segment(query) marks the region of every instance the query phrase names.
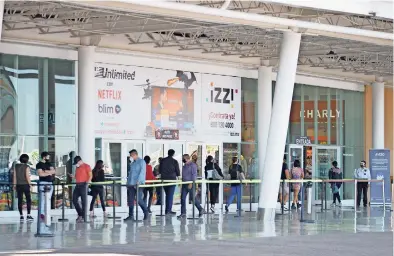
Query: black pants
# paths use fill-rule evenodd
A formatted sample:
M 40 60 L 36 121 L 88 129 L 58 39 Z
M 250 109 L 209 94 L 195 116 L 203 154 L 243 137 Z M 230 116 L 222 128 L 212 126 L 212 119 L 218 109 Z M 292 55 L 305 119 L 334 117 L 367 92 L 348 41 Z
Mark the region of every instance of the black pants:
M 105 213 L 106 210 L 105 205 L 104 193 L 104 189 L 102 185 L 93 185 L 95 186 L 91 186 L 91 192 L 92 200 L 90 204 L 90 211 L 93 211 L 95 200 L 96 202 L 97 196 L 99 196 L 101 204 L 102 209 Z
M 358 182 L 357 185 L 357 206 L 360 206 L 361 200 L 361 194 L 363 194 L 363 205 L 366 206 L 367 206 L 368 202 L 368 182 Z
M 87 195 L 87 184 L 85 183 L 81 183 L 76 185 L 73 194 L 73 203 L 75 208 L 77 212 L 79 217 L 84 217 L 85 215 L 85 211 Z M 81 206 L 78 201 L 79 197 L 81 197 L 82 207 Z
M 148 198 L 148 200 L 147 204 L 148 210 L 150 210 L 152 201 L 153 199 L 154 188 L 152 187 L 146 187 L 148 188 L 144 188 L 143 195 L 143 200 L 146 202 Z M 148 197 L 148 192 L 149 194 L 149 200 Z
M 214 206 L 217 202 L 217 201 L 219 194 L 219 184 L 217 183 L 209 183 L 210 202 L 211 206 Z
M 16 188 L 18 203 L 18 208 L 20 215 L 23 215 L 22 209 L 23 203 L 23 194 L 25 195 L 27 208 L 27 213 L 30 214 L 31 210 L 31 197 L 30 186 L 27 184 L 23 185 L 17 185 Z

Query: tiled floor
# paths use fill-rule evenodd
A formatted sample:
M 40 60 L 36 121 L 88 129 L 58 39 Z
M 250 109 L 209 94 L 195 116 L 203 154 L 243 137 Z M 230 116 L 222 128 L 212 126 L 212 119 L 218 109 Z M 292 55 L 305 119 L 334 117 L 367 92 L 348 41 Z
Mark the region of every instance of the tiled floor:
M 231 243 L 231 241 L 258 241 L 253 239 L 259 238 L 259 241 L 268 241 L 266 237 L 288 237 L 288 239 L 296 239 L 297 237 L 319 235 L 318 237 L 330 236 L 339 234 L 352 236 L 356 233 L 366 233 L 387 232 L 392 235 L 392 220 L 390 211 L 385 212 L 380 208 L 372 208 L 368 209 L 362 209 L 356 212 L 350 209 L 342 209 L 328 210 L 321 213 L 319 208 L 310 215 L 305 216 L 307 220 L 313 220 L 313 223 L 306 222 L 300 223 L 300 214 L 296 212 L 285 215 L 277 215 L 275 223 L 263 223 L 257 220 L 254 213 L 244 213 L 242 218 L 235 218 L 234 214 L 220 215 L 210 215 L 198 220 L 179 220 L 175 217 L 153 217 L 148 223 L 126 223 L 120 220 L 96 218 L 87 223 L 74 223 L 75 216 L 68 216 L 71 221 L 63 223 L 55 221 L 52 226 L 54 237 L 50 238 L 35 238 L 37 223 L 21 223 L 16 219 L 0 219 L 0 238 L 1 244 L 0 251 L 13 251 L 51 249 L 67 249 L 118 245 L 122 244 L 131 246 L 145 244 L 163 244 L 184 243 L 199 244 L 203 247 L 205 242 L 219 241 Z

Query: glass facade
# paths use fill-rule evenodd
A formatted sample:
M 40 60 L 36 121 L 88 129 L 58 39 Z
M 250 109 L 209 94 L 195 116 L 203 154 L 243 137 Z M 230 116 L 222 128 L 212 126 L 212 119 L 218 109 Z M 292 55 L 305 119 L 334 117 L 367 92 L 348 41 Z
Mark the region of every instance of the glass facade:
M 32 168 L 32 179 L 36 178 L 35 165 L 39 160 L 40 151 L 49 151 L 52 161 L 57 171 L 57 176 L 65 175 L 69 152 L 76 149 L 76 109 L 77 103 L 74 61 L 12 55 L 0 54 L 0 103 L 1 107 L 0 132 L 1 157 L 0 166 L 0 181 L 10 181 L 10 169 L 21 154 L 25 153 L 30 156 L 30 164 Z M 1 191 L 1 198 L 7 197 L 8 188 L 4 186 Z M 13 206 L 6 203 L 0 205 L 0 210 L 5 210 Z

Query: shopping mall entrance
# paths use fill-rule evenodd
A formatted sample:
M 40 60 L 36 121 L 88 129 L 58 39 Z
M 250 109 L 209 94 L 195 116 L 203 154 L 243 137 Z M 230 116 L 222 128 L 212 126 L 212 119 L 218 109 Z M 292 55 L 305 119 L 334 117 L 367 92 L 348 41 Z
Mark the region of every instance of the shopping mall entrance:
M 96 138 L 95 156 L 96 161 L 100 159 L 104 161 L 105 169 L 106 179 L 115 179 L 120 180 L 127 177 L 127 167 L 129 159 L 129 150 L 136 149 L 142 159 L 146 155 L 150 156 L 152 168 L 158 165 L 160 157 L 166 157 L 169 149 L 175 150 L 175 154 L 174 158 L 178 161 L 181 170 L 182 166 L 182 154 L 189 154 L 198 166 L 198 177 L 204 178 L 204 174 L 205 160 L 208 155 L 212 155 L 219 164 L 223 162 L 222 143 L 184 142 L 186 141 L 144 140 L 122 140 L 106 139 Z M 113 203 L 117 206 L 127 206 L 127 195 L 125 187 L 116 187 L 112 194 L 112 186 L 106 187 L 106 198 L 107 204 Z M 174 199 L 174 203 L 180 203 L 180 191 L 176 191 Z
M 334 161 L 338 161 L 338 166 L 341 166 L 341 148 L 338 146 L 329 146 L 313 145 L 306 143 L 308 145 L 290 144 L 289 146 L 288 155 L 287 159 L 289 168 L 292 168 L 295 160 L 299 160 L 304 170 L 305 179 L 328 179 L 328 174 L 331 167 L 331 163 Z M 321 203 L 321 195 L 322 183 L 313 183 L 312 197 L 315 203 L 317 204 Z M 327 200 L 331 199 L 331 189 L 327 184 L 326 195 Z M 340 193 L 343 194 L 343 185 Z

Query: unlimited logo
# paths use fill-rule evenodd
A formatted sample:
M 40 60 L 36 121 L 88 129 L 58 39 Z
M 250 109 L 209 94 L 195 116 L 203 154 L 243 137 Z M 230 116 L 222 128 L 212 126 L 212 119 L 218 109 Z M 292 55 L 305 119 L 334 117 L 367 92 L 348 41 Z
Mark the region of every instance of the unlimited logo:
M 121 111 L 121 109 L 120 105 L 112 106 L 110 106 L 106 104 L 99 104 L 98 107 L 98 111 L 99 113 L 110 114 L 114 114 L 112 113 L 119 114 Z
M 100 67 L 95 67 L 95 77 L 100 78 L 109 78 L 113 79 L 130 80 L 134 80 L 135 78 L 135 71 L 134 71 L 131 73 L 126 70 L 122 70 L 112 69 L 102 67 L 98 66 Z

